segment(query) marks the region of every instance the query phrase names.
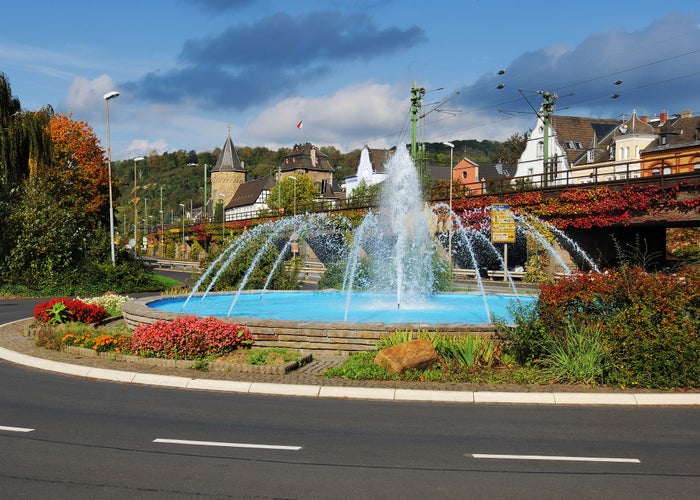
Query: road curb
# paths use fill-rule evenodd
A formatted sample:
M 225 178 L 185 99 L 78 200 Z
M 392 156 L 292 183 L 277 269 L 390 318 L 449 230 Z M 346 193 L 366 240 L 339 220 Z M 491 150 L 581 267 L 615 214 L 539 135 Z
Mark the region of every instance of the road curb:
M 42 359 L 0 347 L 0 359 L 16 364 L 51 372 L 97 380 L 172 388 L 246 394 L 378 401 L 455 403 L 466 404 L 508 404 L 574 406 L 634 406 L 638 407 L 659 406 L 700 406 L 700 393 L 679 394 L 643 393 L 498 392 L 484 391 L 446 391 L 338 386 L 321 386 L 297 384 L 282 384 L 201 379 L 166 375 L 149 374 L 82 366 Z

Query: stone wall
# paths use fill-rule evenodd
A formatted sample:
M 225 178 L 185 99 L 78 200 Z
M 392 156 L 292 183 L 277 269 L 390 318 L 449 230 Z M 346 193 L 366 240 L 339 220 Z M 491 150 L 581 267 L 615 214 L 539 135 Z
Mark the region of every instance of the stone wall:
M 454 335 L 469 335 L 491 337 L 497 336 L 494 326 L 490 324 L 476 325 L 443 324 L 433 325 L 426 325 L 410 323 L 403 324 L 365 323 L 341 322 L 336 323 L 287 321 L 267 319 L 228 317 L 221 320 L 231 323 L 237 323 L 247 327 L 254 336 L 256 347 L 282 347 L 299 349 L 303 352 L 346 355 L 353 352 L 370 351 L 374 349 L 381 338 L 389 335 L 396 331 L 404 331 L 408 329 L 416 332 L 422 330 L 434 331 Z M 159 319 L 171 320 L 183 314 L 162 311 L 151 308 L 146 304 L 158 299 L 153 297 L 126 302 L 122 306 L 123 317 L 131 330 L 140 325 L 153 323 Z

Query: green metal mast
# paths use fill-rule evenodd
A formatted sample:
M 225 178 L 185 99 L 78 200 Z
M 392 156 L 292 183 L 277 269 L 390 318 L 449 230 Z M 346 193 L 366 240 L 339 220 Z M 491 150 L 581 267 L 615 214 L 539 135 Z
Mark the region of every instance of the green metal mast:
M 411 152 L 411 156 L 415 164 L 417 164 L 417 144 L 416 133 L 417 129 L 418 113 L 422 105 L 421 99 L 425 93 L 425 89 L 417 87 L 417 83 L 413 81 L 413 85 L 411 91 L 411 115 L 412 131 Z
M 557 99 L 557 95 L 543 90 L 542 118 L 544 127 L 543 146 L 543 171 L 544 175 L 543 182 L 544 187 L 548 185 L 549 169 L 549 135 L 550 121 L 551 117 L 554 112 L 555 104 Z

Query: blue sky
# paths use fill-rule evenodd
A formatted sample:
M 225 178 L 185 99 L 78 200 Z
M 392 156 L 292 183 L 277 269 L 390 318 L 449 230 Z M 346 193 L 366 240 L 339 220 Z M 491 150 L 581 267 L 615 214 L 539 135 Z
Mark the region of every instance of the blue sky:
M 306 140 L 320 146 L 333 145 L 346 152 L 364 146 L 389 147 L 410 142 L 409 99 L 413 81 L 427 90 L 418 138 L 430 142 L 466 139 L 503 139 L 531 128 L 544 90 L 558 93 L 558 114 L 612 118 L 628 116 L 635 110 L 641 115 L 675 114 L 687 109 L 700 114 L 700 7 L 697 0 L 615 2 L 592 0 L 584 2 L 534 3 L 505 0 L 416 1 L 412 0 L 150 0 L 113 2 L 36 0 L 4 5 L 5 21 L 0 32 L 0 67 L 26 111 L 49 104 L 57 111 L 88 122 L 106 145 L 104 93 L 116 89 L 121 95 L 109 103 L 112 155 L 115 160 L 179 149 L 204 151 L 223 146 L 229 129 L 235 145 L 287 147 Z

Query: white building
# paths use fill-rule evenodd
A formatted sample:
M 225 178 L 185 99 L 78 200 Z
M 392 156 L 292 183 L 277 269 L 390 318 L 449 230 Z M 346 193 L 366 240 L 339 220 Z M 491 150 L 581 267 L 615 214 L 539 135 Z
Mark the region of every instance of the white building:
M 386 150 L 371 150 L 366 146 L 361 150 L 360 160 L 356 175 L 345 179 L 345 192 L 347 198 L 351 197 L 354 190 L 364 181 L 366 186 L 378 184 L 385 180 L 387 174 L 384 170 L 384 164 L 389 157 L 390 151 Z

